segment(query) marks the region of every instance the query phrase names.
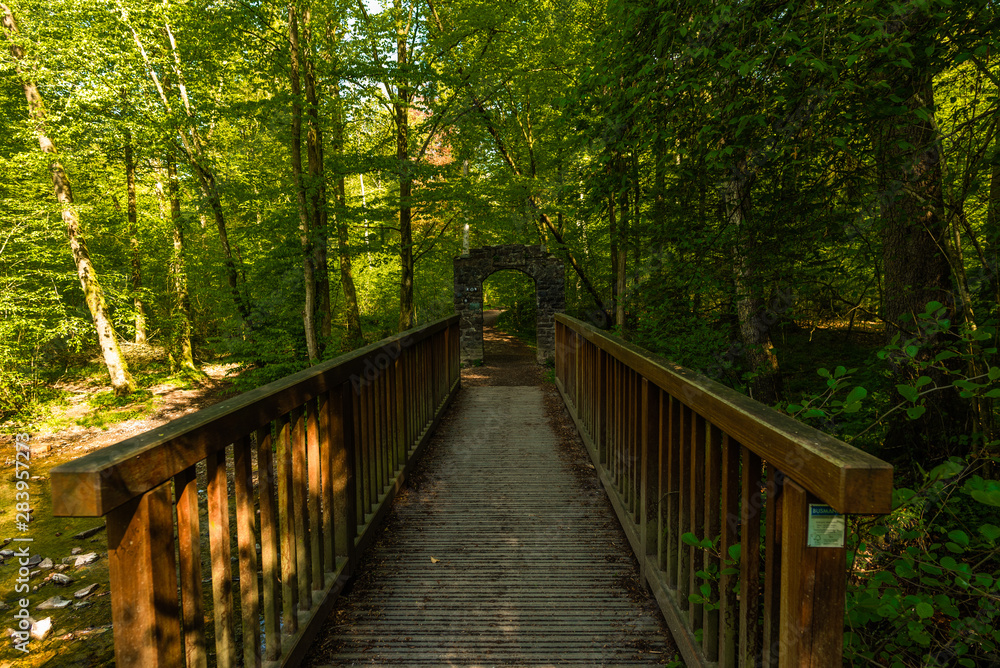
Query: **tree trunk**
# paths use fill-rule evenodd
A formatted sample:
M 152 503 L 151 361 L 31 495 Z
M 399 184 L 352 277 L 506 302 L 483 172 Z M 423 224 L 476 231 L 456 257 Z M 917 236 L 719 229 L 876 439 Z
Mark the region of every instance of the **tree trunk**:
M 130 280 L 134 303 L 135 317 L 135 343 L 140 344 L 145 343 L 147 339 L 145 316 L 141 292 L 142 284 L 141 257 L 137 221 L 137 203 L 135 183 L 135 164 L 131 131 L 126 129 L 124 133 L 125 144 L 124 148 L 127 188 L 127 216 L 131 250 L 131 273 Z
M 412 247 L 412 214 L 411 203 L 413 182 L 409 161 L 409 127 L 408 123 L 410 90 L 407 75 L 408 23 L 403 21 L 402 0 L 394 0 L 394 5 L 397 15 L 397 93 L 394 105 L 396 124 L 396 135 L 397 161 L 399 173 L 399 200 L 400 256 L 401 273 L 400 278 L 400 308 L 399 331 L 407 330 L 415 326 L 414 303 L 414 265 Z
M 304 285 L 305 293 L 303 316 L 307 353 L 311 363 L 316 363 L 320 358 L 315 322 L 316 306 L 316 285 L 312 237 L 310 208 L 302 171 L 301 128 L 302 123 L 301 88 L 300 76 L 301 58 L 298 30 L 298 22 L 294 4 L 289 4 L 289 43 L 291 59 L 290 78 L 292 98 L 291 139 L 291 165 L 299 211 Z
M 170 267 L 171 302 L 170 353 L 180 371 L 201 375 L 201 372 L 194 363 L 191 336 L 190 309 L 186 273 L 183 228 L 180 200 L 180 193 L 175 160 L 171 154 L 167 159 L 168 192 L 173 245 Z
M 347 337 L 343 348 L 350 350 L 361 346 L 364 342 L 363 334 L 349 248 L 348 221 L 346 213 L 346 198 L 345 177 L 338 173 L 336 182 L 337 186 L 337 206 L 335 216 L 337 232 L 338 251 L 342 288 L 344 293 L 347 322 Z M 344 133 L 346 120 L 340 95 L 339 84 L 333 87 L 334 107 L 334 119 L 332 143 L 334 152 L 338 157 L 342 157 L 344 148 Z
M 307 149 L 309 176 L 308 191 L 312 200 L 311 207 L 313 218 L 312 237 L 317 299 L 317 314 L 322 347 L 332 337 L 332 320 L 328 258 L 329 221 L 325 174 L 323 137 L 319 116 L 319 105 L 315 78 L 315 66 L 310 41 L 310 11 L 307 7 L 303 13 L 303 34 L 306 48 L 300 48 L 301 61 L 307 105 L 307 115 L 309 126 L 307 134 Z
M 770 335 L 770 314 L 765 311 L 764 290 L 760 275 L 762 259 L 758 236 L 752 216 L 752 203 L 751 199 L 752 177 L 746 172 L 746 161 L 740 161 L 735 167 L 726 189 L 725 199 L 729 221 L 736 231 L 733 251 L 734 281 L 737 298 L 736 306 L 739 329 L 744 349 L 745 362 L 752 378 L 750 389 L 751 397 L 768 405 L 776 403 L 780 394 L 780 374 Z
M 5 4 L 0 3 L 2 14 L 2 24 L 11 42 L 10 51 L 18 64 L 16 69 L 26 96 L 30 117 L 35 123 L 35 132 L 42 152 L 50 156 L 50 169 L 55 197 L 61 206 L 61 211 L 81 286 L 96 329 L 104 360 L 109 373 L 113 390 L 120 396 L 134 391 L 136 386 L 120 350 L 115 332 L 109 317 L 97 273 L 90 259 L 85 240 L 81 233 L 79 216 L 75 207 L 69 178 L 57 157 L 58 153 L 55 146 L 45 133 L 44 128 L 46 117 L 43 101 L 34 82 L 27 78 L 19 67 L 24 57 L 23 50 L 13 40 L 18 31 L 14 16 Z

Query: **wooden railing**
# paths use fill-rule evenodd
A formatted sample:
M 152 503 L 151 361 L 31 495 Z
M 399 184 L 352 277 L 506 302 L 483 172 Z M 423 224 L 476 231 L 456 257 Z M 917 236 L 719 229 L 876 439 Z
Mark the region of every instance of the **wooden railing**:
M 578 320 L 559 314 L 556 319 L 556 382 L 584 440 L 638 560 L 644 578 L 655 595 L 687 666 L 841 666 L 846 576 L 846 548 L 810 546 L 809 536 L 811 504 L 828 504 L 839 514 L 881 514 L 891 511 L 892 466 L 698 374 L 665 361 Z
M 459 386 L 459 336 L 457 315 L 393 337 L 280 380 L 53 469 L 51 477 L 55 515 L 106 517 L 116 662 L 118 666 L 206 666 L 210 659 L 220 666 L 283 666 L 298 663 L 356 564 L 357 555 L 371 541 L 391 501 Z M 212 582 L 208 606 L 203 601 L 202 582 Z M 214 623 L 206 629 L 205 614 L 209 607 Z

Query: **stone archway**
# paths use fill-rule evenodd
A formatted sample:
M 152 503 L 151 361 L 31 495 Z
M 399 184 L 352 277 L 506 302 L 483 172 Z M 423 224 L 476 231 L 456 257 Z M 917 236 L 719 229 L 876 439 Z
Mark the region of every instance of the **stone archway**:
M 530 246 L 516 244 L 484 247 L 470 250 L 468 254 L 454 259 L 454 304 L 460 316 L 460 345 L 462 361 L 483 360 L 483 317 L 482 313 L 483 281 L 497 271 L 509 269 L 520 270 L 535 281 L 537 316 L 537 359 L 540 364 L 554 358 L 555 348 L 554 314 L 565 310 L 564 266 L 561 260 L 549 254 L 543 245 Z

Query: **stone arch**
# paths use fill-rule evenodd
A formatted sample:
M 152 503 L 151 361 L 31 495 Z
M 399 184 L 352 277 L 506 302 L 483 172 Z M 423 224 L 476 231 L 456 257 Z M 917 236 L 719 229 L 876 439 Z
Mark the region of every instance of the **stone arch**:
M 454 259 L 454 306 L 460 315 L 460 344 L 462 361 L 483 360 L 483 317 L 482 313 L 483 281 L 497 271 L 512 269 L 520 271 L 532 278 L 535 284 L 537 316 L 537 360 L 541 363 L 554 358 L 555 348 L 554 314 L 565 310 L 565 273 L 562 261 L 548 253 L 545 246 L 512 244 L 484 247 L 470 250 L 468 254 Z

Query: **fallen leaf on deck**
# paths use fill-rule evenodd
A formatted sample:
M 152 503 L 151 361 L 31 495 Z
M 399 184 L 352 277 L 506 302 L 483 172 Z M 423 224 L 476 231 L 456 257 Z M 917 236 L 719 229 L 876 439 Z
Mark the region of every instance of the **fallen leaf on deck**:
M 440 560 L 432 556 L 430 557 L 431 563 L 437 564 Z

